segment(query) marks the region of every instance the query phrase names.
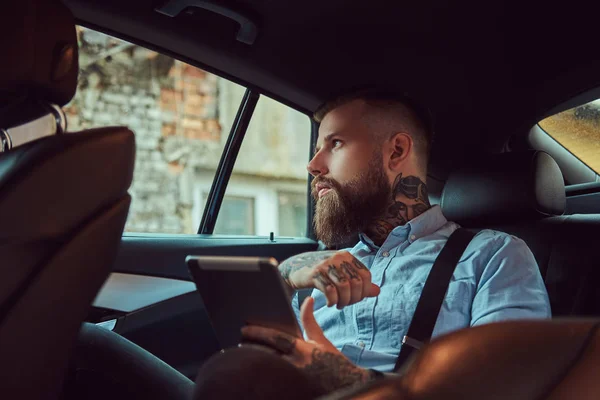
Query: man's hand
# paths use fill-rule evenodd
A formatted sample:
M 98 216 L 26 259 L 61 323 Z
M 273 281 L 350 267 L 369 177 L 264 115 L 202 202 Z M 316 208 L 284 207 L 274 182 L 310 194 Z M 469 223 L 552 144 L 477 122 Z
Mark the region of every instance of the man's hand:
M 347 251 L 320 251 L 300 254 L 290 258 L 281 263 L 279 269 L 284 280 L 292 289 L 316 288 L 325 294 L 328 306 L 337 305 L 338 309 L 358 302 L 367 297 L 374 297 L 379 294 L 380 288 L 371 282 L 371 273 L 363 264 Z
M 372 379 L 373 375 L 371 371 L 359 367 L 353 364 L 327 340 L 314 317 L 313 311 L 314 301 L 313 297 L 308 297 L 304 302 L 301 308 L 300 318 L 308 341 L 273 329 L 256 326 L 249 326 L 242 328 L 242 336 L 245 340 L 263 344 L 278 351 L 283 358 L 302 370 L 320 383 L 326 390 L 331 391 L 357 383 L 363 383 Z

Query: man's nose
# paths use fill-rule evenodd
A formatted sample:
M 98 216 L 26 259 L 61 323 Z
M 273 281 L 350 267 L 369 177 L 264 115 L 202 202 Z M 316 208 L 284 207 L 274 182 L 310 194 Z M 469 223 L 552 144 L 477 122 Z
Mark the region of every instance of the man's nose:
M 307 169 L 310 174 L 315 177 L 321 175 L 325 175 L 328 171 L 326 166 L 322 159 L 322 157 L 319 157 L 319 153 L 317 153 L 310 161 L 307 165 Z

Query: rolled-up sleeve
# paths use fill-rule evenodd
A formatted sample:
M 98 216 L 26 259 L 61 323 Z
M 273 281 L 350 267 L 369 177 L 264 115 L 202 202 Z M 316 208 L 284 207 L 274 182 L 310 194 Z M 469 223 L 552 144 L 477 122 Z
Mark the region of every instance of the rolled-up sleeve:
M 523 240 L 506 234 L 501 240 L 501 245 L 491 256 L 480 277 L 471 310 L 471 326 L 479 325 L 501 321 L 519 319 L 543 319 L 552 317 L 548 295 L 536 261 L 532 253 Z

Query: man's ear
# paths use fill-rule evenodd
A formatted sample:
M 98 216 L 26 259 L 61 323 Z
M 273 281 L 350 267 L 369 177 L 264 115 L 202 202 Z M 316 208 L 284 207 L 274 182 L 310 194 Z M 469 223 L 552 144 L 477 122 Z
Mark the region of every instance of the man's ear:
M 388 163 L 390 170 L 394 171 L 398 171 L 411 152 L 412 151 L 413 143 L 411 136 L 406 133 L 401 132 L 393 135 L 390 140 L 389 144 L 391 148 L 391 152 Z

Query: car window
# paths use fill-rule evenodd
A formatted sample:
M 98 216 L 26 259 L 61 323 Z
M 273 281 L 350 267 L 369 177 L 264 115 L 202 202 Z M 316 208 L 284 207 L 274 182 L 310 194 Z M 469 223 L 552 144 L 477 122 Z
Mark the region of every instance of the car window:
M 308 175 L 306 168 L 309 158 L 311 124 L 308 116 L 267 97 L 261 96 L 254 112 L 243 141 L 226 191 L 223 204 L 217 218 L 214 233 L 221 234 L 268 235 L 272 232 L 278 236 L 306 236 L 308 199 L 307 191 Z M 237 98 L 241 89 L 235 87 L 227 92 Z M 224 99 L 223 107 L 229 107 L 232 103 Z
M 559 113 L 549 117 L 539 122 L 539 126 L 558 143 L 565 148 L 595 172 L 600 173 L 600 100 L 597 100 Z
M 225 144 L 246 89 L 228 80 L 165 55 L 84 27 L 77 27 L 80 55 L 80 75 L 76 97 L 65 107 L 70 131 L 106 126 L 125 125 L 134 131 L 137 150 L 134 177 L 130 192 L 132 200 L 125 232 L 197 234 L 206 203 Z M 305 235 L 307 200 L 306 192 L 307 176 L 304 166 L 308 159 L 310 124 L 307 116 L 262 96 L 252 119 L 222 205 L 214 233 L 251 235 L 283 232 L 288 235 Z

